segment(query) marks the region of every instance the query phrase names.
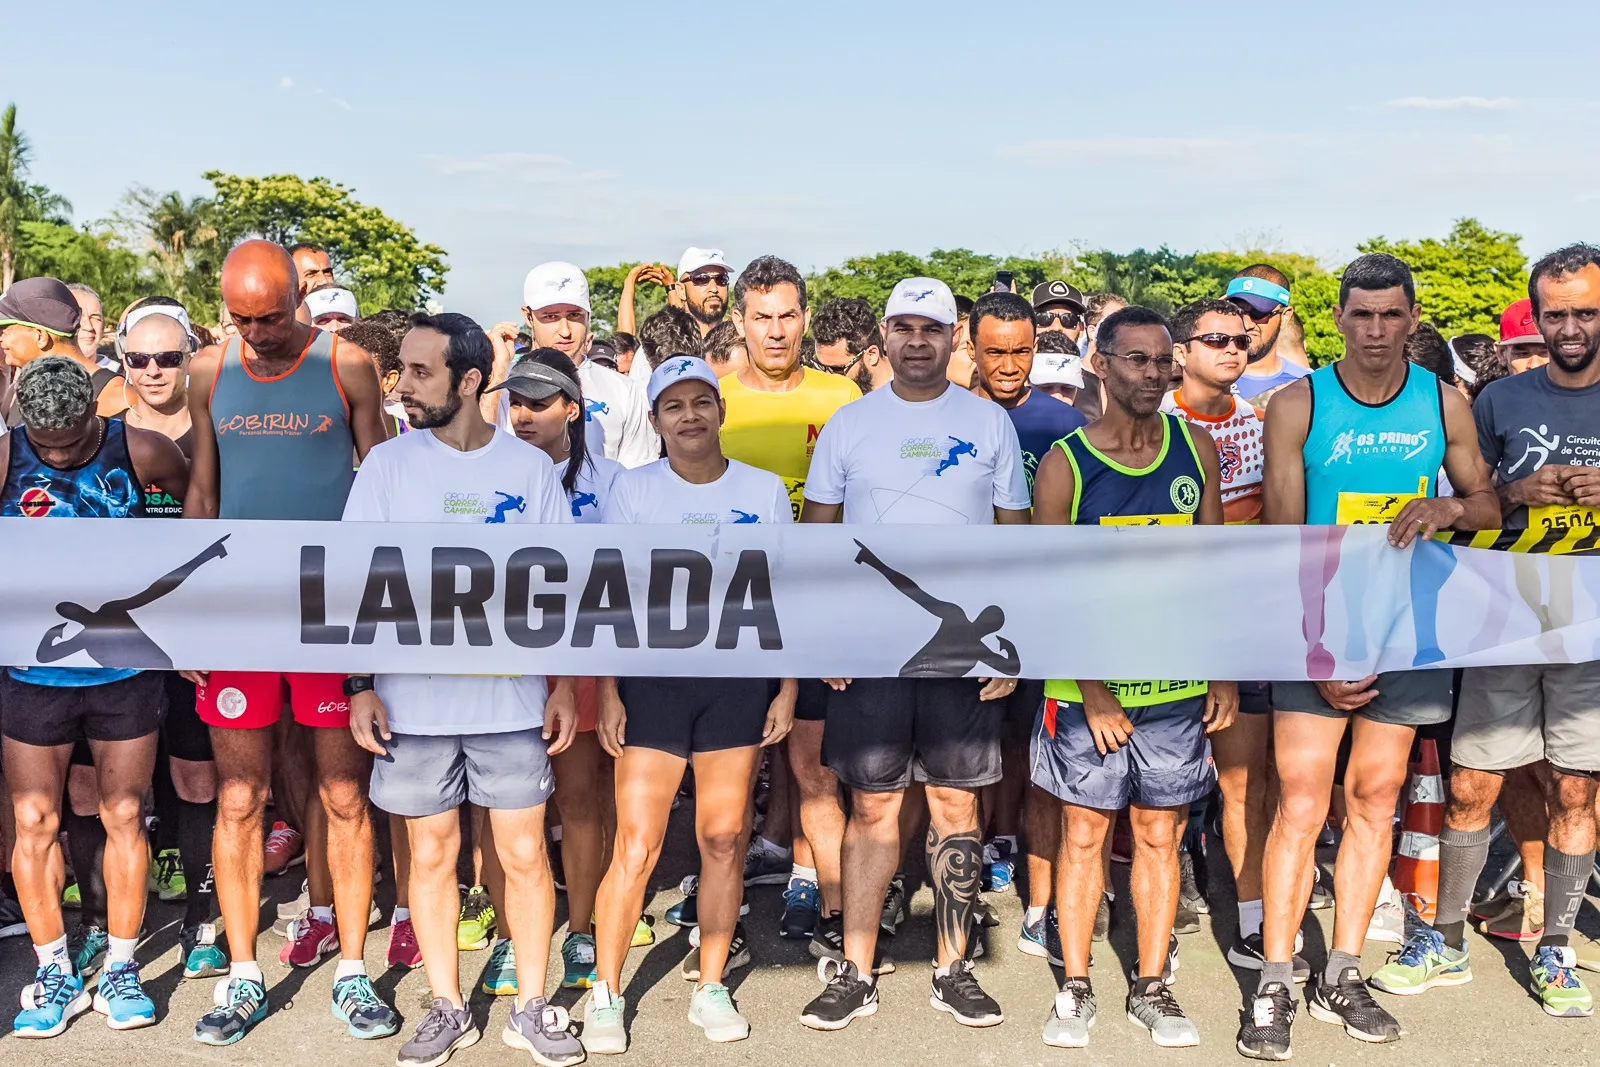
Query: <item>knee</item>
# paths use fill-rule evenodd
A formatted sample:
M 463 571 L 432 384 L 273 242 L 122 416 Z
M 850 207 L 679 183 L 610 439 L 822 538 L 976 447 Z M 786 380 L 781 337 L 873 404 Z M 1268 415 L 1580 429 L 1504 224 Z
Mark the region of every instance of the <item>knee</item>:
M 1278 804 L 1276 821 L 1278 825 L 1300 834 L 1316 833 L 1326 818 L 1328 807 L 1328 797 L 1326 793 L 1320 794 L 1316 791 L 1292 787 L 1292 783 L 1286 780 L 1283 785 Z
M 927 799 L 930 819 L 933 825 L 946 829 L 972 827 L 976 825 L 977 815 L 977 794 L 971 791 L 929 787 L 927 791 Z
M 851 819 L 855 822 L 871 826 L 895 825 L 897 822 L 903 794 L 891 792 L 876 793 L 854 792 L 852 799 Z
M 650 841 L 635 833 L 625 832 L 620 826 L 613 847 L 613 863 L 630 879 L 645 878 L 653 867 L 659 843 Z
M 217 795 L 217 784 L 214 764 L 208 763 L 197 764 L 185 761 L 181 764 L 177 761 L 172 761 L 171 774 L 174 790 L 181 801 L 193 804 L 208 804 L 215 800 Z
M 456 839 L 437 834 L 414 834 L 409 839 L 411 873 L 427 880 L 434 876 L 454 878 L 454 867 L 458 857 L 459 843 Z
M 1459 827 L 1475 827 L 1488 821 L 1495 798 L 1502 782 L 1501 776 L 1459 767 L 1450 779 L 1447 812 L 1448 822 Z
M 330 823 L 352 824 L 364 821 L 369 817 L 366 795 L 361 780 L 349 777 L 338 776 L 324 778 L 319 784 L 319 795 L 325 812 Z
M 1578 776 L 1554 772 L 1548 793 L 1551 819 L 1565 821 L 1577 818 L 1594 818 L 1597 795 L 1596 780 L 1586 776 Z
M 1168 817 L 1134 818 L 1131 831 L 1137 848 L 1159 852 L 1167 852 L 1175 849 L 1178 838 L 1178 828 L 1181 823 L 1179 819 Z
M 267 795 L 266 781 L 249 778 L 232 778 L 219 783 L 217 793 L 217 822 L 241 825 L 260 822 L 263 816 Z
M 697 829 L 697 839 L 703 863 L 724 866 L 740 863 L 742 859 L 740 844 L 743 828 L 734 826 L 716 826 Z
M 60 811 L 52 805 L 43 803 L 21 802 L 14 807 L 16 843 L 19 849 L 25 848 L 31 851 L 46 851 L 54 845 L 60 829 Z
M 1404 768 L 1397 773 L 1365 776 L 1358 783 L 1346 785 L 1346 816 L 1352 822 L 1364 822 L 1380 826 L 1387 832 L 1394 818 L 1400 793 L 1404 785 Z
M 1068 818 L 1065 825 L 1062 844 L 1067 851 L 1078 856 L 1092 856 L 1098 865 L 1108 826 L 1091 820 Z
M 142 798 L 136 794 L 131 796 L 101 797 L 99 814 L 108 836 L 121 836 L 129 834 L 143 835 L 143 809 Z

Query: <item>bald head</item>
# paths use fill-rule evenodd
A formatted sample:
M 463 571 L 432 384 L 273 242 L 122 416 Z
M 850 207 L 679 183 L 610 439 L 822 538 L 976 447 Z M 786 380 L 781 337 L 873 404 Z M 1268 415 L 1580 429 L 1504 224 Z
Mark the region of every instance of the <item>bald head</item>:
M 190 339 L 182 324 L 174 318 L 165 314 L 153 313 L 142 318 L 127 332 L 124 342 L 124 351 L 135 353 L 148 353 L 178 351 L 188 352 L 190 344 Z
M 221 281 L 223 301 L 240 334 L 258 355 L 269 359 L 290 358 L 298 354 L 305 342 L 307 326 L 296 321 L 295 314 L 300 298 L 295 266 L 289 254 L 277 244 L 263 240 L 249 240 L 237 245 L 224 260 Z

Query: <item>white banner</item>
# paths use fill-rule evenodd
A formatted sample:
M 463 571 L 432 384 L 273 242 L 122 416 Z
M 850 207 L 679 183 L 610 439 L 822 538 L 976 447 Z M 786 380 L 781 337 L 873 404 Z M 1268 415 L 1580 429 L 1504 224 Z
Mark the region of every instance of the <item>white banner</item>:
M 515 673 L 775 677 L 986 675 L 1128 679 L 1358 677 L 1412 666 L 1581 661 L 1595 658 L 1600 631 L 1600 559 L 1527 555 L 1432 544 L 1397 552 L 1377 527 L 1266 527 L 575 526 L 0 519 L 0 664 L 475 674 Z

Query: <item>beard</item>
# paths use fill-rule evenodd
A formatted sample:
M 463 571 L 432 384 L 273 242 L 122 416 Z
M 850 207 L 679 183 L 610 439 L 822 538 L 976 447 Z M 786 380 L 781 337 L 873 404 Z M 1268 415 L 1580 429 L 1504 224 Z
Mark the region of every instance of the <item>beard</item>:
M 1557 346 L 1549 346 L 1550 360 L 1564 372 L 1573 374 L 1580 373 L 1590 367 L 1600 353 L 1600 333 L 1591 339 L 1585 351 L 1575 359 L 1567 359 L 1561 355 Z
M 408 422 L 413 429 L 431 429 L 445 426 L 452 422 L 464 404 L 459 395 L 452 394 L 444 405 L 433 407 L 416 404 L 415 398 L 402 396 L 402 402 L 419 407 L 420 411 L 416 414 L 407 413 Z
M 688 311 L 697 322 L 707 326 L 715 326 L 722 321 L 726 312 L 726 303 L 717 297 L 718 305 L 716 312 L 708 310 L 706 304 L 697 305 L 691 302 L 687 304 Z

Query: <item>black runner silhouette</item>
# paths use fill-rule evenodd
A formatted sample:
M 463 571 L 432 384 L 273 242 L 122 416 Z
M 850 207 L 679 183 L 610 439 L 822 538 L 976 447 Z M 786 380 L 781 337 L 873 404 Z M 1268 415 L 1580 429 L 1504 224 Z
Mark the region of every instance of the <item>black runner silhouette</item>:
M 892 586 L 938 619 L 939 627 L 931 640 L 909 659 L 899 672 L 899 677 L 965 677 L 979 662 L 1007 676 L 1016 677 L 1021 670 L 1020 657 L 1014 644 L 1004 637 L 996 636 L 1000 651 L 989 648 L 984 642 L 985 638 L 996 633 L 1005 623 L 1005 614 L 998 605 L 990 605 L 980 610 L 976 619 L 970 619 L 959 605 L 932 597 L 906 575 L 888 566 L 857 539 L 859 550 L 854 562 L 868 565 L 886 578 Z

